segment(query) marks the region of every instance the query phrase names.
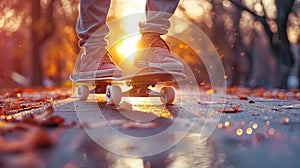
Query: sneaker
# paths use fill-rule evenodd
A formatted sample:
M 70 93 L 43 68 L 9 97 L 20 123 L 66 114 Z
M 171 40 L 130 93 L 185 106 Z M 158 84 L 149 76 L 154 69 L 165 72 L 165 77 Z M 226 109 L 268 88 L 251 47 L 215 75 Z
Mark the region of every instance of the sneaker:
M 86 55 L 86 53 L 84 53 L 82 57 L 80 66 L 79 73 L 80 78 L 92 78 L 111 77 L 121 77 L 122 75 L 122 70 L 112 61 L 110 53 L 107 50 L 106 52 L 101 60 L 98 59 L 100 58 L 95 57 L 92 55 Z
M 141 40 L 137 43 L 138 50 L 142 50 L 135 58 L 134 62 L 135 66 L 142 68 L 149 68 L 160 69 L 170 71 L 177 71 L 182 72 L 184 67 L 182 63 L 174 57 L 170 51 L 170 49 L 166 42 L 160 37 L 160 34 L 154 33 L 143 33 L 142 36 Z

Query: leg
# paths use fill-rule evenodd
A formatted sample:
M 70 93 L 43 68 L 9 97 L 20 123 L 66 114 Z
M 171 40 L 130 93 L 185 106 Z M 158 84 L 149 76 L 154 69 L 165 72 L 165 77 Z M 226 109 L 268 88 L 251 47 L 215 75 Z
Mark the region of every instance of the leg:
M 169 19 L 174 13 L 178 5 L 179 1 L 180 0 L 147 0 L 146 7 L 146 22 L 141 22 L 139 26 L 140 26 L 140 29 L 141 33 L 154 32 L 162 34 L 166 34 L 170 26 L 170 22 Z
M 108 35 L 109 31 L 108 25 L 106 23 L 106 19 L 110 6 L 110 0 L 80 0 L 80 9 L 78 21 L 76 27 L 76 31 L 80 39 L 79 44 L 84 50 L 81 60 L 79 71 L 82 78 L 86 78 L 101 77 L 106 76 L 119 75 L 121 72 L 120 68 L 117 67 L 111 59 L 110 55 L 106 48 L 107 44 L 106 37 Z
M 171 54 L 169 46 L 168 47 L 167 43 L 159 36 L 167 33 L 170 26 L 169 18 L 172 16 L 176 9 L 179 2 L 179 0 L 147 0 L 146 9 L 146 22 L 140 22 L 139 27 L 140 25 L 140 31 L 142 35 L 142 39 L 138 43 L 137 49 L 144 49 L 135 57 L 135 65 L 141 68 L 151 68 L 160 69 L 168 71 L 179 71 L 179 72 L 183 71 L 183 64 L 179 61 Z
M 76 29 L 77 34 L 80 39 L 79 43 L 80 47 L 84 47 L 84 45 L 88 40 L 92 35 L 97 36 L 98 36 L 98 44 L 101 44 L 102 46 L 106 47 L 107 43 L 105 39 L 105 38 L 109 32 L 109 29 L 106 23 L 106 19 L 110 6 L 110 0 L 80 0 L 80 4 L 79 17 L 77 22 Z M 102 33 L 98 33 L 94 34 L 100 27 L 103 30 Z M 95 41 L 90 41 L 95 43 L 97 42 Z

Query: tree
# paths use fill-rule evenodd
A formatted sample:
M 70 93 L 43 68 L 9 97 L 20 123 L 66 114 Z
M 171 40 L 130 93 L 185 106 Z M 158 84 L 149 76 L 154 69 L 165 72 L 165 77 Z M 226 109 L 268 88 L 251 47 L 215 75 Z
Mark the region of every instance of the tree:
M 277 18 L 273 19 L 267 16 L 267 12 L 266 11 L 267 7 L 261 1 L 263 9 L 263 15 L 260 15 L 246 6 L 240 1 L 234 0 L 228 0 L 233 4 L 240 9 L 248 12 L 254 16 L 256 20 L 260 22 L 263 26 L 269 42 L 273 55 L 277 61 L 277 70 L 278 74 L 277 87 L 282 88 L 286 88 L 286 84 L 289 73 L 294 61 L 293 56 L 291 50 L 291 45 L 288 36 L 287 30 L 288 26 L 289 16 L 292 10 L 295 0 L 284 0 L 286 1 L 279 0 L 275 0 L 275 4 L 277 11 Z M 276 26 L 276 28 L 273 27 Z
M 43 84 L 43 78 L 44 74 L 41 55 L 42 57 L 42 48 L 45 43 L 50 36 L 54 33 L 55 26 L 54 25 L 53 17 L 52 17 L 54 9 L 53 6 L 55 0 L 50 0 L 47 2 L 43 2 L 43 4 L 41 0 L 33 0 L 31 1 L 32 5 L 32 20 L 31 27 L 31 51 L 32 55 L 31 60 L 32 58 L 31 85 L 34 86 L 42 86 Z M 43 11 L 42 5 L 43 5 L 45 9 Z

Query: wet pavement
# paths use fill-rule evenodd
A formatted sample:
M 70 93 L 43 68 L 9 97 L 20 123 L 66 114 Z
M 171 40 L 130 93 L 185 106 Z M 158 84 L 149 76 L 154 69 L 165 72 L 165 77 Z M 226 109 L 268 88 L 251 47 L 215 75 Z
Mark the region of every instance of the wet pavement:
M 300 118 L 299 101 L 295 99 L 262 98 L 249 96 L 242 98 L 236 95 L 227 95 L 226 99 L 222 96 L 219 101 L 210 101 L 210 94 L 204 92 L 199 95 L 186 94 L 179 96 L 176 105 L 163 106 L 157 98 L 124 99 L 120 106 L 106 105 L 103 96 L 92 97 L 88 102 L 79 101 L 75 98 L 71 98 L 61 101 L 55 102 L 55 114 L 65 118 L 65 123 L 80 123 L 80 126 L 61 128 L 48 128 L 49 132 L 60 137 L 54 146 L 34 152 L 25 154 L 1 154 L 0 162 L 12 163 L 3 167 L 15 167 L 13 159 L 28 157 L 36 159 L 28 159 L 31 164 L 22 164 L 28 167 L 123 167 L 202 167 L 299 167 L 300 149 Z M 215 128 L 210 136 L 210 128 Z

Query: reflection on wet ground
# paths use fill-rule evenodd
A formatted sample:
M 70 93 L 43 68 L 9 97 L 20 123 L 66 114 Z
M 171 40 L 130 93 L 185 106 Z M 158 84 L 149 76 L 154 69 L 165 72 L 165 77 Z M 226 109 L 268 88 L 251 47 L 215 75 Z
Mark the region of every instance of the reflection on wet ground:
M 51 156 L 50 167 L 62 167 L 71 162 L 80 167 L 143 167 L 147 168 L 152 167 L 167 167 L 171 168 L 180 167 L 275 167 L 297 167 L 300 156 L 300 130 L 298 126 L 300 122 L 299 109 L 283 109 L 282 106 L 299 103 L 297 102 L 260 102 L 253 99 L 256 103 L 249 103 L 245 101 L 233 98 L 227 99 L 228 103 L 223 101 L 211 101 L 209 96 L 204 93 L 203 97 L 179 97 L 178 104 L 171 106 L 163 106 L 153 99 L 147 104 L 145 99 L 132 100 L 120 106 L 112 106 L 106 105 L 103 99 L 99 99 L 94 109 L 89 107 L 94 105 L 90 102 L 75 102 L 77 118 L 86 117 L 90 127 L 86 127 L 84 132 L 82 129 L 73 129 L 66 131 L 59 146 L 54 149 Z M 113 131 L 135 138 L 148 138 L 159 134 L 171 128 L 175 121 L 178 125 L 174 132 L 166 135 L 150 144 L 140 142 L 135 139 L 121 138 L 116 135 L 110 130 L 105 128 L 113 128 Z M 215 126 L 216 128 L 211 136 L 207 139 L 203 140 L 203 135 L 207 132 L 202 132 L 199 128 L 209 118 L 217 118 L 221 114 L 222 116 Z M 95 130 L 101 130 L 98 137 L 119 151 L 117 152 L 106 148 L 98 144 L 97 139 L 93 139 L 87 134 Z M 228 106 L 234 105 L 239 105 L 241 112 L 237 113 L 221 113 L 214 109 L 221 108 L 225 105 Z M 161 151 L 152 155 L 142 155 L 138 152 L 154 151 L 154 149 L 161 149 Z M 172 145 L 168 148 L 164 149 L 165 145 L 171 145 L 167 142 L 174 140 L 174 138 L 178 138 L 179 142 Z M 135 157 L 122 155 L 120 152 L 135 153 Z M 159 111 L 170 113 L 172 117 L 163 117 Z M 185 128 L 195 125 L 185 136 Z M 74 115 L 74 113 L 59 113 L 63 115 Z M 195 116 L 197 120 L 196 124 L 192 122 Z M 82 109 L 78 103 L 83 103 Z M 213 125 L 216 122 L 210 121 Z M 180 140 L 180 135 L 184 137 Z
M 219 167 L 224 166 L 225 158 L 225 154 L 222 153 L 217 151 L 216 150 L 212 141 L 209 140 L 200 142 L 200 135 L 196 133 L 190 133 L 178 144 L 174 147 L 176 149 L 172 151 L 171 151 L 168 157 L 170 161 L 167 167 L 173 168 L 178 167 Z
M 97 168 L 101 167 L 124 168 L 165 168 L 163 167 L 174 168 L 181 167 L 179 168 L 202 167 L 232 167 L 228 162 L 225 153 L 221 151 L 217 148 L 215 143 L 211 138 L 206 141 L 200 141 L 200 135 L 197 133 L 190 133 L 176 145 L 169 149 L 161 153 L 152 156 L 138 157 L 129 157 L 117 154 L 102 148 L 92 140 L 84 133 L 79 133 L 75 129 L 63 136 L 64 142 L 55 150 L 52 153 L 49 157 L 51 158 L 49 166 L 54 167 L 62 167 L 71 163 L 82 167 Z M 129 143 L 125 141 L 118 141 L 125 145 Z M 76 139 L 76 141 L 71 142 L 69 137 Z
M 134 158 L 117 155 L 111 153 L 107 153 L 108 162 L 111 167 L 122 168 L 126 167 L 131 168 L 135 168 L 135 167 L 139 168 L 146 167 L 144 168 L 153 167 L 181 168 L 200 167 L 230 167 L 225 165 L 225 154 L 221 152 L 216 151 L 213 142 L 210 140 L 202 142 L 199 141 L 200 135 L 195 133 L 191 133 L 185 137 L 182 141 L 172 148 L 160 154 L 148 157 L 144 157 L 140 158 L 138 157 Z
M 151 155 L 141 156 L 137 153 L 142 150 L 136 150 L 139 142 L 134 140 L 133 141 L 126 138 L 121 138 L 116 135 L 110 134 L 109 137 L 103 138 L 108 142 L 115 141 L 114 145 L 121 146 L 119 149 L 129 152 L 137 152 L 136 157 L 127 157 L 117 152 L 104 150 L 105 160 L 109 167 L 126 167 L 130 168 L 135 167 L 168 167 L 172 168 L 177 167 L 223 167 L 225 164 L 225 154 L 216 149 L 213 141 L 209 139 L 204 141 L 201 138 L 199 129 L 192 129 L 187 135 L 184 129 L 179 127 L 191 127 L 195 124 L 200 124 L 191 122 L 201 115 L 194 112 L 198 110 L 201 111 L 198 107 L 192 106 L 188 109 L 185 109 L 177 105 L 165 106 L 158 100 L 154 98 L 148 99 L 142 98 L 134 98 L 126 99 L 119 107 L 112 106 L 108 106 L 98 98 L 98 106 L 100 110 L 104 115 L 105 119 L 110 124 L 105 127 L 111 126 L 120 133 L 130 136 L 137 137 L 149 137 L 164 133 L 168 129 L 173 125 L 175 121 L 180 125 L 173 130 L 174 132 L 166 134 L 162 139 L 151 141 L 148 147 L 142 146 L 146 149 L 155 151 L 151 148 L 159 148 L 163 143 L 180 135 L 185 138 L 178 138 L 178 142 L 175 143 L 161 152 Z M 133 122 L 137 122 L 141 124 L 135 124 L 131 127 L 123 127 L 124 123 L 129 124 Z M 157 125 L 151 125 L 145 126 L 145 124 L 151 122 Z M 93 165 L 90 161 L 87 165 L 91 166 Z M 192 102 L 198 104 L 196 100 Z M 105 136 L 107 134 L 100 134 Z M 186 103 L 192 103 L 190 102 L 183 102 Z

